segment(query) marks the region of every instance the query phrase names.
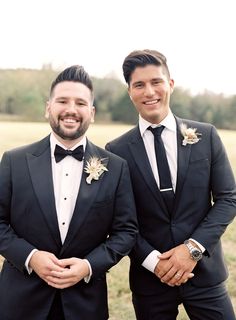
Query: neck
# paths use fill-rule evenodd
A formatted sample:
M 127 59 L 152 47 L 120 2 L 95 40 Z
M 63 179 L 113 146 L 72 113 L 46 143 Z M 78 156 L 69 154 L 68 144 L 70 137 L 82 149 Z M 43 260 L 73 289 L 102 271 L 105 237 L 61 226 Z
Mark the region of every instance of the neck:
M 76 139 L 70 140 L 66 140 L 62 138 L 53 132 L 53 133 L 58 141 L 62 144 L 65 148 L 70 149 L 72 148 L 83 139 L 84 135 Z

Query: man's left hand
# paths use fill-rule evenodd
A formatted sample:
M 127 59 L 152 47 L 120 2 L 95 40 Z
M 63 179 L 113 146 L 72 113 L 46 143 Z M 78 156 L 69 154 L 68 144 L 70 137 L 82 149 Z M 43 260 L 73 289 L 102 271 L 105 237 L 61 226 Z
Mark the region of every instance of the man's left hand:
M 64 266 L 64 267 L 63 271 L 59 272 L 55 271 L 52 271 L 50 276 L 47 277 L 47 281 L 50 286 L 60 289 L 62 289 L 70 287 L 74 285 L 83 279 L 87 276 L 89 276 L 89 268 L 87 263 L 85 260 L 77 258 L 70 258 L 68 259 L 64 259 L 60 260 L 61 265 Z
M 171 267 L 167 273 L 163 274 L 158 274 L 158 276 L 162 282 L 167 283 L 167 284 L 172 286 L 181 284 L 187 281 L 183 279 L 189 279 L 189 275 L 197 264 L 197 262 L 193 260 L 190 256 L 189 251 L 184 244 L 182 244 L 166 252 L 159 256 L 160 261 L 161 260 L 167 260 L 171 263 Z

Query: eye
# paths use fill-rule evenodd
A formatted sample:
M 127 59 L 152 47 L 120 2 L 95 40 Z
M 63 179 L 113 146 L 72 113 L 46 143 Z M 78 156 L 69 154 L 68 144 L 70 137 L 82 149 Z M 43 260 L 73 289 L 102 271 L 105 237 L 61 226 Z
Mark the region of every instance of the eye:
M 82 100 L 76 102 L 77 107 L 78 106 L 85 106 L 88 104 L 84 101 L 80 101 Z
M 133 87 L 136 88 L 142 88 L 143 87 L 143 83 L 135 83 Z
M 60 99 L 56 101 L 58 102 L 56 103 L 65 104 L 66 102 L 66 100 L 64 99 Z
M 153 79 L 152 81 L 152 85 L 156 85 L 154 86 L 160 85 L 165 82 L 164 81 L 164 80 L 160 78 L 160 80 L 158 77 L 157 79 Z
M 160 80 L 156 80 L 151 83 L 154 85 L 158 85 L 162 82 Z

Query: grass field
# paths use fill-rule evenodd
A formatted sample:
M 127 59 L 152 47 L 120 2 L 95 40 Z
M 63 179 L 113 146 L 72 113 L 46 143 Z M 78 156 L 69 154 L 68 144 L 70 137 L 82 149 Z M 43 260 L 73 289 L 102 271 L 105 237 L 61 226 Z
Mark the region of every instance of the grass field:
M 134 320 L 135 318 L 132 306 L 130 293 L 128 285 L 128 274 L 129 262 L 128 258 L 124 258 L 118 265 L 112 268 L 108 274 L 109 292 L 110 320 Z M 42 138 L 50 132 L 50 129 L 47 123 L 30 123 L 8 122 L 0 122 L 0 157 L 3 152 L 12 148 L 33 142 Z M 236 312 L 236 221 L 230 225 L 223 237 L 223 244 L 225 251 L 226 262 L 227 262 L 230 272 L 230 276 L 227 283 L 232 300 Z M 96 124 L 91 126 L 88 132 L 88 136 L 93 142 L 102 147 L 104 146 L 106 142 L 118 136 L 122 133 L 132 127 L 127 125 Z M 235 176 L 236 174 L 236 131 L 228 131 L 220 130 L 219 133 L 224 143 L 232 165 Z M 180 305 L 180 313 L 177 320 L 187 320 L 188 318 Z

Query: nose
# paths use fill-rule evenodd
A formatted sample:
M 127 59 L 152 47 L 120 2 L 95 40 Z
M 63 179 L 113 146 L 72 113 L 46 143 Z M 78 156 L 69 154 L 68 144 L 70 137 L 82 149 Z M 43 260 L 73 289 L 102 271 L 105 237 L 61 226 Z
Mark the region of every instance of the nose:
M 74 101 L 70 101 L 67 106 L 67 110 L 71 112 L 75 112 L 76 110 L 76 105 Z
M 148 96 L 153 96 L 155 93 L 155 91 L 152 85 L 151 84 L 147 84 L 145 87 L 145 91 L 144 92 L 145 96 L 150 97 Z

